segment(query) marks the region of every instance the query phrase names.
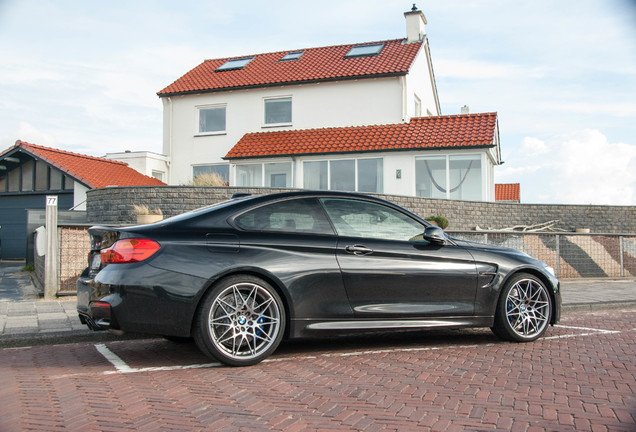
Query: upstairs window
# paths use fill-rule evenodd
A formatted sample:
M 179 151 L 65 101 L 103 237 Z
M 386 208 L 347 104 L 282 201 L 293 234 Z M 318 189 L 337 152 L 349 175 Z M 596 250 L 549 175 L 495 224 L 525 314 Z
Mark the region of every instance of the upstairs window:
M 226 106 L 213 106 L 209 107 L 199 107 L 198 110 L 199 117 L 198 122 L 198 133 L 202 134 L 223 133 L 226 129 Z
M 241 69 L 247 65 L 255 57 L 246 57 L 244 58 L 232 59 L 228 60 L 223 64 L 214 71 L 219 71 L 234 70 Z
M 290 125 L 292 122 L 292 97 L 284 97 L 280 98 L 265 99 L 264 106 L 265 115 L 264 121 L 266 126 Z
M 345 57 L 349 58 L 354 57 L 361 57 L 378 55 L 381 51 L 384 46 L 383 42 L 376 44 L 372 44 L 356 46 L 353 46 L 346 55 Z
M 293 52 L 290 52 L 288 53 L 280 59 L 280 61 L 284 61 L 295 60 L 299 59 L 304 53 L 304 51 L 297 51 Z

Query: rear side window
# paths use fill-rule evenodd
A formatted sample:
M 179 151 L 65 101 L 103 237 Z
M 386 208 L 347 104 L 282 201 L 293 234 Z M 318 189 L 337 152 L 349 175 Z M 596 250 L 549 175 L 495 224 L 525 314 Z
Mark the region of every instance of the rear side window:
M 267 231 L 293 233 L 334 234 L 333 230 L 322 208 L 316 200 L 312 198 L 304 198 L 277 202 L 260 207 L 249 211 L 239 216 L 235 219 L 235 223 L 242 229 L 250 231 Z

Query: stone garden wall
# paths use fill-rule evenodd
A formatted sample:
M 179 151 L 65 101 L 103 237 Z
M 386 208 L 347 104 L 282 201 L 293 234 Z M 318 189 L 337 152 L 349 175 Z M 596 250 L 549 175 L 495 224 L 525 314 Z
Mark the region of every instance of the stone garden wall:
M 477 226 L 483 229 L 503 229 L 518 225 L 529 225 L 558 220 L 555 226 L 564 232 L 572 232 L 578 229 L 589 229 L 593 233 L 636 233 L 636 206 L 563 205 L 499 203 L 443 200 L 391 195 L 375 195 L 400 205 L 423 217 L 438 215 L 446 217 L 450 223 L 448 230 L 472 230 Z M 283 191 L 280 189 L 266 188 L 211 187 L 176 186 L 143 186 L 139 187 L 110 187 L 92 190 L 87 193 L 87 218 L 89 223 L 98 224 L 135 224 L 136 216 L 133 210 L 135 204 L 144 204 L 152 208 L 160 208 L 166 218 L 197 208 L 228 199 L 236 192 L 259 194 Z

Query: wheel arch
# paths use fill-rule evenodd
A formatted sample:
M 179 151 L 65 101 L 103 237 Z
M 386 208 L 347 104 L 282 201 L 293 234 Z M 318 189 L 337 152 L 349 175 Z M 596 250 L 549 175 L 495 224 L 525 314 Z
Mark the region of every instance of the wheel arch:
M 224 280 L 239 275 L 246 275 L 256 277 L 261 279 L 268 283 L 275 290 L 282 300 L 285 311 L 285 325 L 284 338 L 287 338 L 289 335 L 291 319 L 291 314 L 293 313 L 292 304 L 288 291 L 284 288 L 283 282 L 277 277 L 270 272 L 259 268 L 251 267 L 241 267 L 227 270 L 209 281 L 205 289 L 201 290 L 196 303 L 195 312 L 192 317 L 190 325 L 191 331 L 196 324 L 196 320 L 194 318 L 198 312 L 207 293 Z
M 557 315 L 554 310 L 556 306 L 556 297 L 555 288 L 548 277 L 540 271 L 532 267 L 522 267 L 508 273 L 501 283 L 498 295 L 497 304 L 503 292 L 503 288 L 508 282 L 512 278 L 520 273 L 529 274 L 538 278 L 544 285 L 547 289 L 552 303 L 552 311 L 550 319 L 550 324 L 553 325 L 557 323 Z

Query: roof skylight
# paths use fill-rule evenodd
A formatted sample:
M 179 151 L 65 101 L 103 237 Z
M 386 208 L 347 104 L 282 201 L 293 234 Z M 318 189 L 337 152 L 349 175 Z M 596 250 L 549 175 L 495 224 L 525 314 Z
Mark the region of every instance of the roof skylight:
M 378 43 L 376 44 L 369 44 L 365 45 L 353 46 L 346 55 L 345 57 L 360 57 L 378 55 L 381 51 L 384 46 L 384 43 Z
M 247 57 L 243 58 L 233 59 L 228 60 L 223 64 L 214 71 L 221 71 L 241 69 L 247 65 L 255 57 Z
M 296 51 L 292 52 L 289 52 L 279 60 L 282 61 L 296 60 L 299 59 L 304 53 L 304 51 Z

